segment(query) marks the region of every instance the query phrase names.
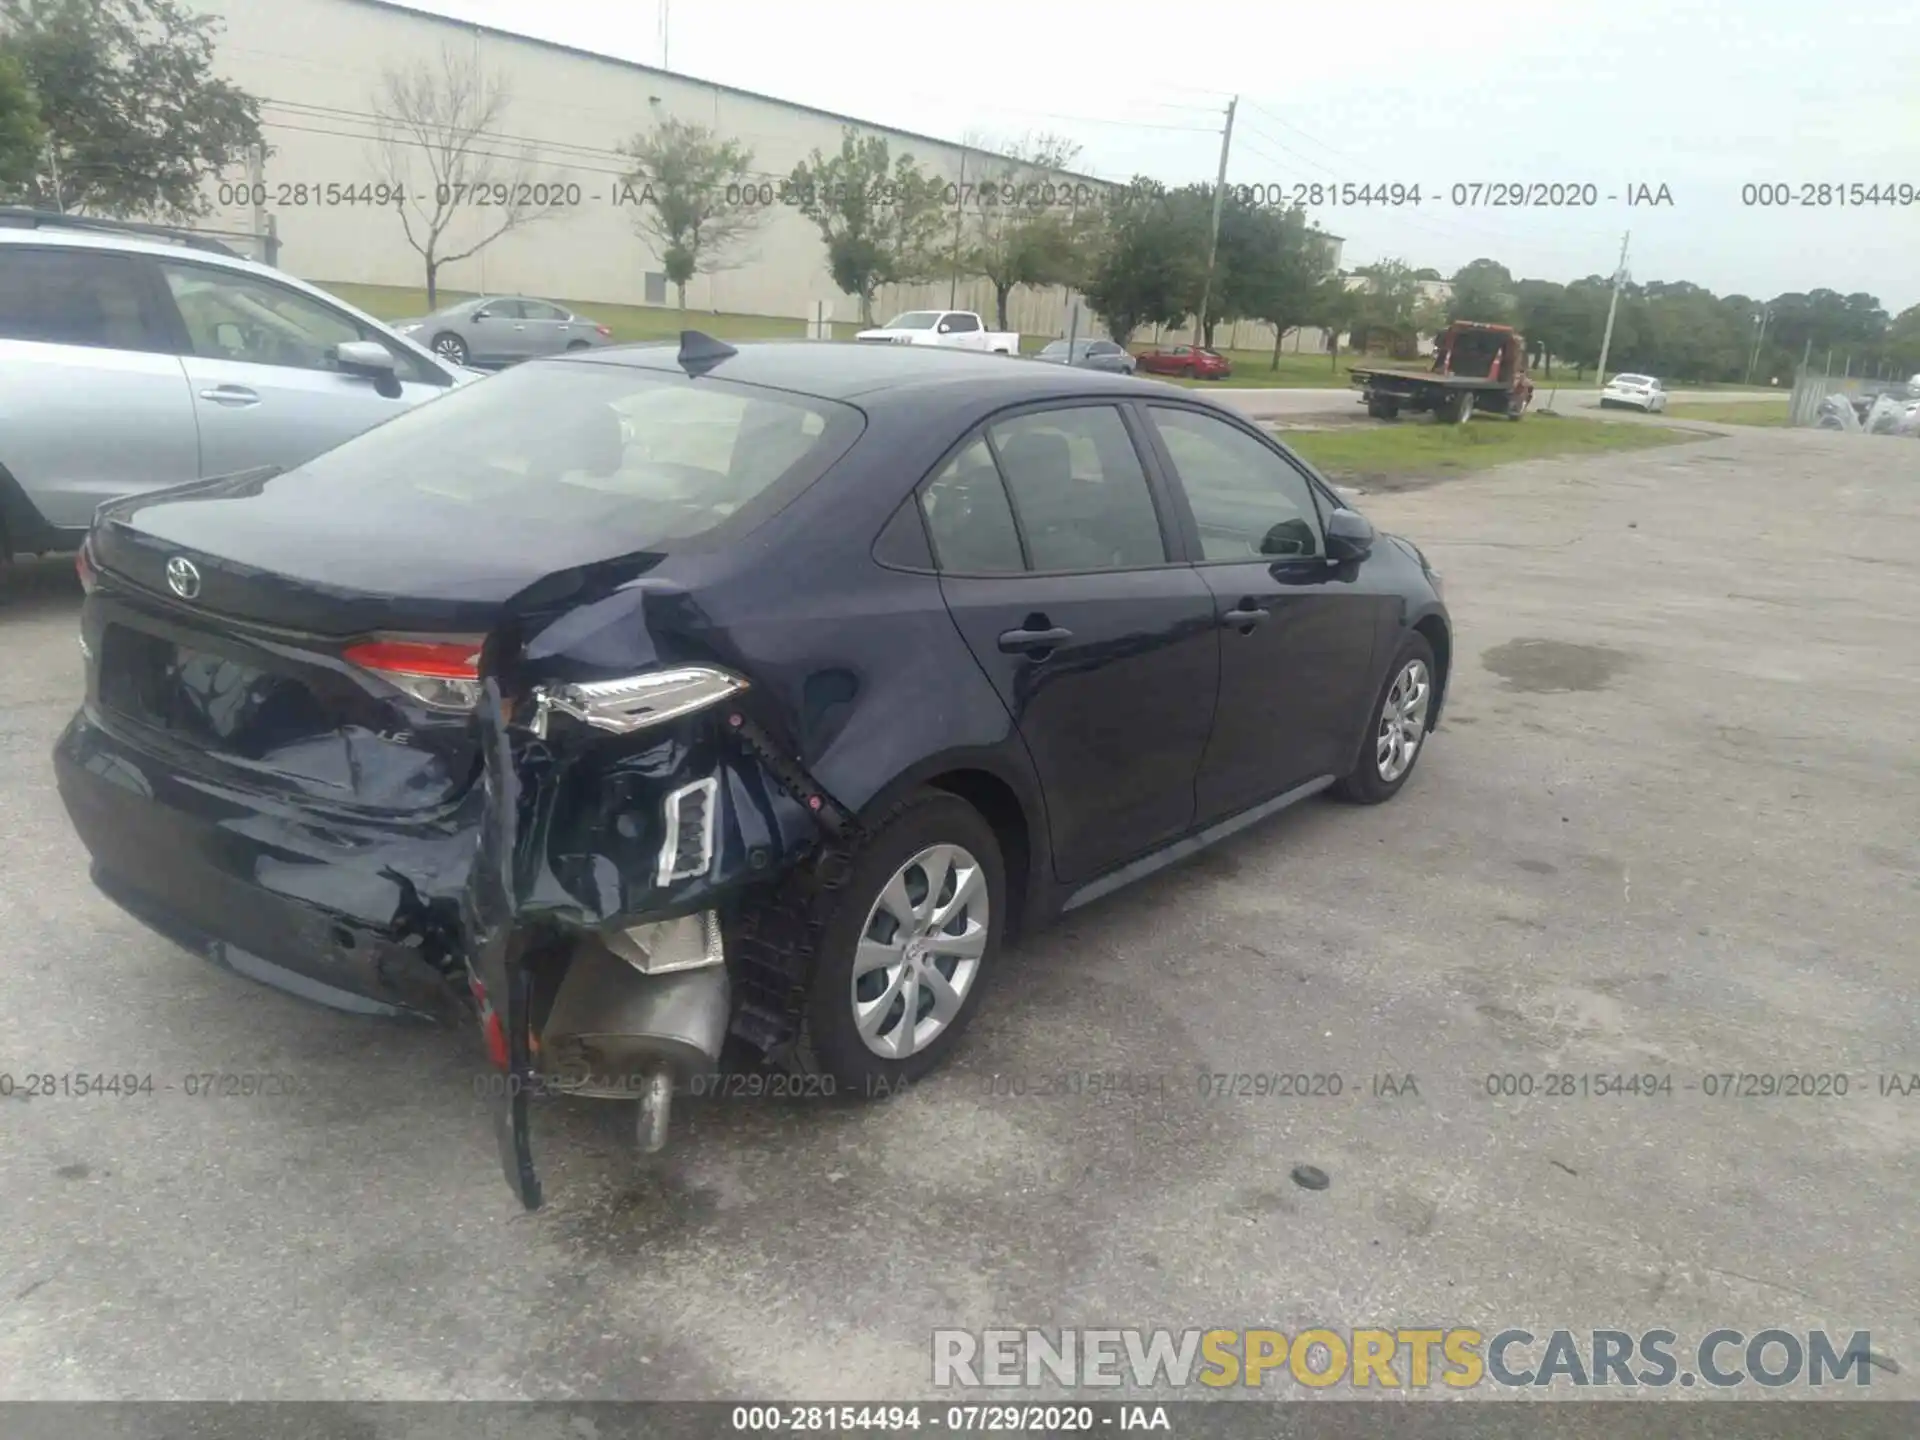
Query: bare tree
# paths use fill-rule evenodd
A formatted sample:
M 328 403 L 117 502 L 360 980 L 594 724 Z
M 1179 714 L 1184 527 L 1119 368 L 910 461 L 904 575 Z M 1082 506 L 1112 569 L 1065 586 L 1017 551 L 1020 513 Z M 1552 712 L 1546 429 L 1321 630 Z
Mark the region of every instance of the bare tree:
M 719 139 L 709 127 L 666 118 L 650 132 L 636 135 L 620 149 L 634 163 L 626 184 L 639 192 L 634 232 L 655 245 L 666 277 L 677 287 L 679 310 L 686 310 L 686 285 L 695 273 L 708 274 L 742 264 L 735 247 L 771 215 L 776 187 L 754 183 L 751 151 L 735 139 Z
M 967 186 L 961 200 L 975 208 L 971 242 L 957 258 L 962 273 L 981 276 L 993 284 L 998 328 L 1008 329 L 1008 296 L 1018 285 L 1039 288 L 1083 282 L 1093 248 L 1091 227 L 1098 217 L 1094 202 L 1080 207 L 1073 182 L 1057 178 L 1077 157 L 1080 146 L 1059 136 L 1043 134 L 992 146 L 994 154 L 983 182 Z
M 443 267 L 476 254 L 508 232 L 549 217 L 566 203 L 568 186 L 557 175 L 535 184 L 535 153 L 531 145 L 510 151 L 496 130 L 510 105 L 511 91 L 505 79 L 483 72 L 477 56 L 444 46 L 437 65 L 423 61 L 406 68 L 387 68 L 373 100 L 382 172 L 393 190 L 406 239 L 424 260 L 428 309 L 437 307 L 437 276 Z

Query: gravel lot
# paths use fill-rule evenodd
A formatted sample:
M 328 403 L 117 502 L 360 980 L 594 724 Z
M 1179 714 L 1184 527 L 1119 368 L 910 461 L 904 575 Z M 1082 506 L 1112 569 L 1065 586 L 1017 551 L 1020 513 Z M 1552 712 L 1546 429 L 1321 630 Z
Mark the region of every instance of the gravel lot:
M 65 559 L 18 566 L 0 604 L 0 818 L 6 833 L 0 1072 L 289 1073 L 309 1092 L 297 1098 L 0 1099 L 0 1398 L 926 1397 L 934 1326 L 1032 1325 L 1600 1327 L 1871 1329 L 1874 1399 L 1918 1395 L 1920 1098 L 1882 1098 L 1875 1077 L 1920 1071 L 1914 918 L 1920 906 L 1920 645 L 1920 447 L 1823 433 L 1768 431 L 1597 460 L 1538 462 L 1363 501 L 1377 522 L 1416 537 L 1447 577 L 1459 635 L 1448 721 L 1398 801 L 1372 811 L 1316 802 L 1083 913 L 1010 956 L 956 1066 L 909 1094 L 865 1111 L 741 1100 L 688 1105 L 672 1149 L 645 1167 L 626 1149 L 624 1108 L 547 1105 L 535 1120 L 550 1206 L 522 1217 L 500 1178 L 466 1049 L 444 1035 L 320 1012 L 212 968 L 152 937 L 94 893 L 53 788 L 47 752 L 76 699 L 75 586 Z M 1489 1098 L 1490 1073 L 1670 1074 L 1665 1097 Z M 1703 1074 L 1844 1072 L 1847 1098 L 1708 1099 Z M 1340 1098 L 1205 1100 L 1201 1073 L 1337 1073 Z M 1161 1077 L 1136 1097 L 1038 1094 L 1069 1071 Z M 1418 1093 L 1376 1098 L 1373 1076 L 1415 1077 Z M 1289 1178 L 1301 1163 L 1327 1172 L 1323 1192 Z

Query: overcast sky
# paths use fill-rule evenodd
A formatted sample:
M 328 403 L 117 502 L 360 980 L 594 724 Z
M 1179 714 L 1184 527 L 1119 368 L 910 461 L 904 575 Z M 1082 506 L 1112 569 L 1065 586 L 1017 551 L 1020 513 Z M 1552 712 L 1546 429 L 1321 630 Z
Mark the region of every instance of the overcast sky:
M 1111 179 L 1144 172 L 1174 183 L 1213 178 L 1226 100 L 1240 96 L 1229 175 L 1231 182 L 1420 183 L 1425 203 L 1417 208 L 1318 209 L 1313 219 L 1346 239 L 1348 265 L 1394 256 L 1447 273 L 1484 254 L 1522 275 L 1561 280 L 1611 272 L 1624 231 L 1632 231 L 1629 270 L 1635 280 L 1683 280 L 1763 298 L 1788 290 L 1871 291 L 1893 312 L 1920 301 L 1920 201 L 1906 207 L 1745 206 L 1745 183 L 1920 184 L 1920 0 L 1842 6 L 1799 0 L 1559 0 L 1473 8 L 1427 0 L 1374 0 L 1363 8 L 1269 0 L 1093 4 L 1078 0 L 668 0 L 668 69 L 938 137 L 1053 131 L 1081 144 L 1081 168 Z M 408 0 L 416 7 L 647 64 L 660 64 L 662 0 Z M 1485 181 L 1594 183 L 1602 199 L 1596 208 L 1558 211 L 1454 207 L 1451 186 Z M 1669 188 L 1672 205 L 1628 207 L 1626 195 L 1637 186 Z

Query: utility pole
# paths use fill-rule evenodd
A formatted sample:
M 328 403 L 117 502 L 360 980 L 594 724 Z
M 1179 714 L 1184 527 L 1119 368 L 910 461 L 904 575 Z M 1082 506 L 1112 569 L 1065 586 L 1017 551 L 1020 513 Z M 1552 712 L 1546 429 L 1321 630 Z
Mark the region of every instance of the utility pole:
M 1195 319 L 1193 344 L 1196 348 L 1204 345 L 1205 325 L 1216 264 L 1218 234 L 1221 218 L 1234 117 L 1237 106 L 1237 95 L 1227 106 L 1212 212 L 1207 260 L 1201 300 Z
M 1759 318 L 1757 334 L 1746 370 L 1744 383 L 1751 383 L 1753 371 L 1758 359 L 1770 313 L 1770 307 L 1764 307 Z
M 670 0 L 659 0 L 659 29 L 661 49 L 661 70 L 669 70 L 669 8 Z
M 253 222 L 252 228 L 255 235 L 262 238 L 261 242 L 264 246 L 267 229 L 267 214 L 265 204 L 264 161 L 263 147 L 259 145 L 249 147 L 248 158 L 249 192 L 252 203 Z M 272 264 L 273 260 L 269 258 L 267 263 Z
M 1624 233 L 1620 257 L 1613 278 L 1613 284 L 1596 373 L 1597 384 L 1603 389 L 1606 383 L 1606 368 L 1620 290 L 1626 270 L 1626 260 L 1631 231 Z
M 49 133 L 45 142 L 45 151 L 53 187 L 55 208 L 60 214 L 65 214 L 64 200 L 54 137 Z
M 959 271 L 963 221 L 965 215 L 967 146 L 962 143 L 959 176 L 956 194 L 956 212 L 950 274 L 949 310 L 954 309 L 957 303 L 957 283 Z

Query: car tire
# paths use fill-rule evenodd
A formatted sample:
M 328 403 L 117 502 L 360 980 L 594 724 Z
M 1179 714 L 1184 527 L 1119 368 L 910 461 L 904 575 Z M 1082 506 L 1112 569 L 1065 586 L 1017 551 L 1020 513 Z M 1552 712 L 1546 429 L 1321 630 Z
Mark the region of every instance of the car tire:
M 469 352 L 464 340 L 458 335 L 451 332 L 442 332 L 434 337 L 431 343 L 431 348 L 436 355 L 449 363 L 463 366 L 469 364 Z
M 1195 367 L 1189 365 L 1184 367 L 1180 372 L 1183 378 L 1190 380 L 1198 379 Z
M 1412 774 L 1431 728 L 1432 707 L 1438 679 L 1433 649 L 1425 637 L 1416 632 L 1409 636 L 1389 669 L 1368 720 L 1367 737 L 1353 771 L 1339 779 L 1333 789 L 1339 797 L 1357 804 L 1380 804 L 1394 797 Z M 1403 698 L 1411 684 L 1424 687 L 1416 698 Z M 1409 727 L 1413 729 L 1411 748 L 1406 744 Z M 1398 745 L 1390 743 L 1390 734 L 1399 736 Z M 1391 707 L 1394 724 L 1389 725 Z
M 576 352 L 590 348 L 589 342 L 582 340 L 574 340 L 567 343 L 565 348 L 567 352 Z
M 793 1073 L 828 1081 L 835 1096 L 859 1099 L 880 1096 L 915 1081 L 943 1062 L 969 1023 L 996 957 L 1007 918 L 1007 891 L 1001 847 L 990 825 L 969 803 L 947 792 L 923 789 L 896 806 L 868 830 L 852 856 L 844 884 L 818 892 L 810 917 L 817 923 L 801 1031 L 794 1044 L 774 1059 Z M 942 930 L 927 928 L 929 901 L 951 906 L 956 885 L 978 887 Z M 945 1018 L 936 1013 L 948 996 L 955 1007 Z M 917 1006 L 912 1030 L 907 1029 L 907 1004 Z M 863 969 L 890 951 L 900 958 Z M 966 942 L 944 950 L 940 940 L 951 937 Z M 945 983 L 937 988 L 926 981 L 930 971 Z M 897 914 L 904 904 L 913 907 L 912 917 Z

